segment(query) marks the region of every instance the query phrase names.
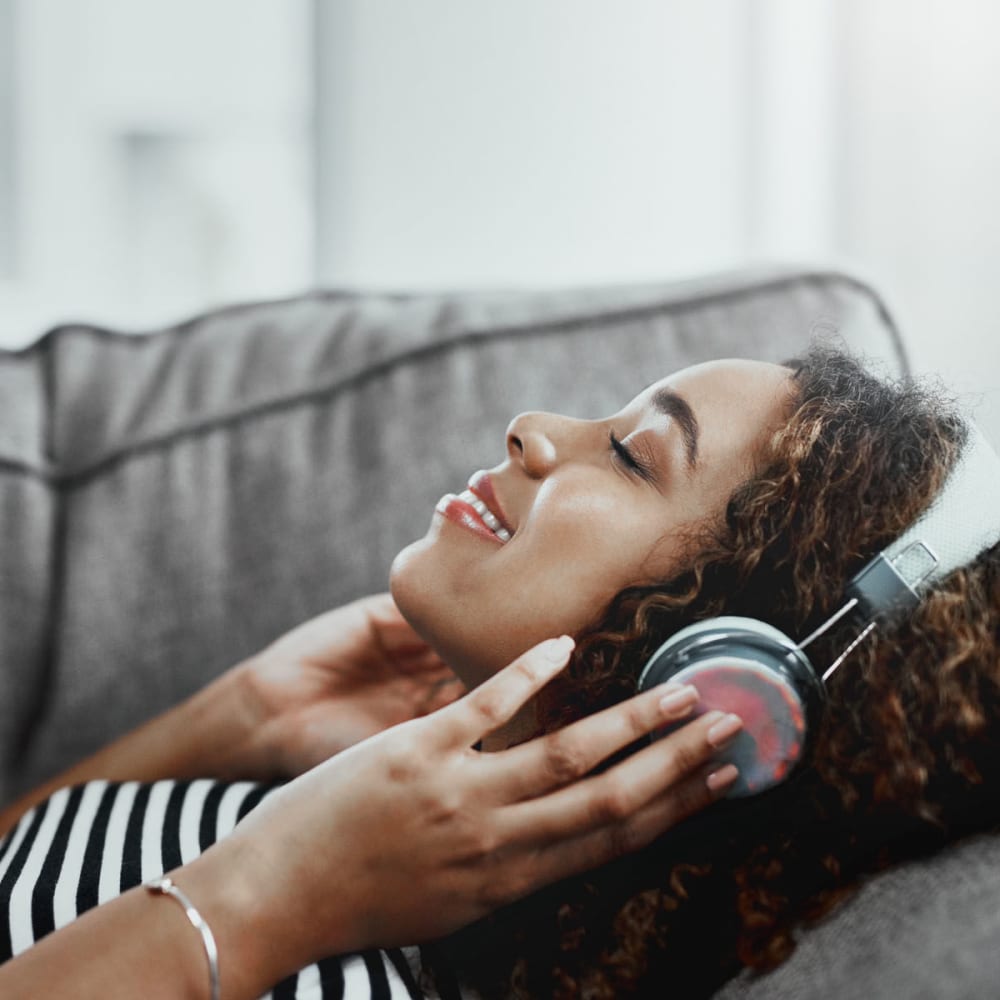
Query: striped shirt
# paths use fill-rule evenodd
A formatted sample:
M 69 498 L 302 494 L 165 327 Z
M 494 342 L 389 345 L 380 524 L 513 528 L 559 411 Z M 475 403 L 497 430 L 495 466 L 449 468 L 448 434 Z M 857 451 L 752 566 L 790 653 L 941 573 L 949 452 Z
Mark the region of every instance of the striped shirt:
M 0 962 L 25 950 L 43 936 L 67 924 L 92 907 L 194 859 L 229 831 L 274 788 L 250 782 L 225 783 L 203 779 L 192 781 L 161 781 L 149 784 L 97 781 L 61 790 L 28 812 L 0 844 Z M 266 996 L 275 1000 L 333 998 L 387 1000 L 424 997 L 413 974 L 419 963 L 417 949 L 386 949 L 330 958 L 309 966 L 273 987 Z

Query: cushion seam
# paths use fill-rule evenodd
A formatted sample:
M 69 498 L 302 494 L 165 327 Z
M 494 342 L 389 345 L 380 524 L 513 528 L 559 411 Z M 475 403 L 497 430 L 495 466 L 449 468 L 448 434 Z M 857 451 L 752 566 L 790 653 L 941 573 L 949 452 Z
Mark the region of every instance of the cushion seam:
M 99 338 L 113 340 L 120 344 L 137 346 L 160 337 L 193 336 L 199 325 L 206 321 L 258 310 L 263 307 L 287 305 L 308 300 L 362 300 L 369 297 L 400 301 L 439 296 L 443 304 L 457 293 L 391 292 L 359 292 L 319 289 L 282 298 L 257 300 L 209 309 L 169 327 L 143 331 L 125 331 L 78 322 L 59 324 L 45 332 L 37 341 L 13 351 L 0 351 L 0 361 L 5 356 L 20 357 L 45 348 L 49 342 L 71 332 L 82 333 Z M 880 297 L 868 283 L 845 272 L 829 269 L 816 269 L 790 272 L 756 279 L 751 275 L 736 287 L 693 292 L 666 302 L 573 314 L 540 323 L 522 323 L 486 329 L 482 332 L 504 331 L 528 325 L 537 328 L 553 325 L 610 320 L 634 313 L 684 311 L 716 302 L 722 302 L 802 282 L 835 281 L 862 291 L 875 302 L 888 325 L 894 325 Z M 610 291 L 639 286 L 596 285 L 564 290 L 568 292 Z M 514 289 L 509 294 L 531 294 L 532 289 Z
M 713 302 L 721 302 L 777 290 L 788 285 L 835 281 L 862 292 L 873 302 L 892 343 L 904 373 L 909 374 L 909 363 L 899 330 L 879 295 L 866 282 L 838 272 L 803 272 L 722 292 L 715 292 L 683 300 L 561 318 L 535 324 L 522 323 L 478 329 L 471 327 L 459 330 L 447 338 L 397 352 L 376 362 L 369 362 L 344 376 L 304 390 L 236 407 L 233 411 L 214 415 L 160 434 L 121 445 L 80 468 L 61 471 L 50 460 L 47 466 L 35 466 L 22 460 L 0 457 L 0 469 L 40 479 L 58 490 L 67 490 L 83 484 L 108 469 L 129 459 L 180 441 L 307 404 L 325 396 L 335 395 L 354 385 L 379 376 L 404 363 L 420 363 L 455 347 L 475 347 L 500 340 L 536 336 L 542 337 L 609 322 L 631 322 L 659 315 L 687 312 Z M 133 335 L 119 334 L 127 339 Z
M 168 326 L 149 329 L 124 330 L 79 322 L 63 322 L 51 327 L 35 340 L 19 348 L 0 350 L 0 361 L 5 356 L 19 358 L 45 349 L 50 341 L 57 340 L 66 332 L 81 332 L 101 338 L 114 340 L 122 344 L 141 343 L 163 336 L 190 336 L 198 325 L 206 321 L 256 310 L 263 306 L 279 306 L 306 300 L 329 300 L 363 298 L 365 294 L 328 289 L 310 291 L 272 299 L 261 299 L 206 309 Z M 390 299 L 400 297 L 386 292 L 382 297 Z

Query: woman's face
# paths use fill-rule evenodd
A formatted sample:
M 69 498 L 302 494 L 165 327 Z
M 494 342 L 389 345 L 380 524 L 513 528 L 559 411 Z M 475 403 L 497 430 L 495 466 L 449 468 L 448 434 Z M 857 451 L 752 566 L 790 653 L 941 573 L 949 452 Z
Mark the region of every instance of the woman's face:
M 594 622 L 617 593 L 629 586 L 666 580 L 683 568 L 684 532 L 720 517 L 733 490 L 752 474 L 755 449 L 785 419 L 791 403 L 791 373 L 781 366 L 746 360 L 723 360 L 694 365 L 651 385 L 619 412 L 603 420 L 580 420 L 547 413 L 523 413 L 506 429 L 507 460 L 487 472 L 479 472 L 438 503 L 427 536 L 402 550 L 392 565 L 391 590 L 402 613 L 470 686 L 481 682 L 539 640 L 564 633 L 575 634 Z

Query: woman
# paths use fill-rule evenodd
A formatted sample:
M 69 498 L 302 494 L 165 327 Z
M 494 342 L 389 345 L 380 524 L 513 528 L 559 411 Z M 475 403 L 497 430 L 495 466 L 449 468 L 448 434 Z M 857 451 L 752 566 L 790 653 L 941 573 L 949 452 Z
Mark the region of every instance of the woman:
M 728 855 L 655 836 L 726 788 L 732 767 L 691 773 L 738 728 L 738 719 L 702 718 L 660 742 L 583 783 L 567 784 L 646 733 L 691 710 L 696 694 L 684 690 L 636 698 L 627 714 L 612 709 L 560 730 L 566 722 L 627 697 L 643 661 L 662 639 L 687 622 L 722 612 L 757 615 L 799 635 L 830 613 L 848 577 L 928 506 L 961 444 L 962 425 L 945 407 L 911 387 L 882 387 L 847 359 L 817 349 L 793 368 L 734 361 L 694 367 L 658 383 L 607 421 L 582 422 L 531 414 L 514 421 L 508 433 L 508 462 L 471 485 L 490 516 L 446 497 L 426 538 L 401 554 L 393 570 L 393 590 L 400 609 L 471 687 L 485 681 L 470 698 L 339 755 L 273 795 L 222 843 L 180 871 L 186 883 L 214 903 L 222 955 L 237 953 L 248 923 L 233 919 L 232 898 L 262 927 L 273 912 L 312 913 L 313 921 L 291 919 L 262 955 L 233 969 L 226 995 L 252 995 L 287 961 L 443 934 L 542 884 L 654 840 L 637 862 L 597 873 L 585 882 L 566 883 L 446 942 L 447 960 L 465 980 L 504 993 L 514 977 L 532 995 L 621 995 L 651 982 L 704 991 L 733 972 L 737 958 L 763 966 L 788 952 L 789 926 L 810 906 L 866 865 L 874 843 L 861 837 L 833 876 L 829 855 L 801 845 L 793 899 L 776 871 L 766 831 L 719 840 Z M 850 725 L 820 733 L 815 769 L 788 791 L 786 809 L 824 830 L 887 802 L 901 813 L 924 804 L 925 786 L 909 785 L 905 802 L 891 780 L 874 781 L 850 751 L 863 740 L 880 748 L 884 733 L 841 700 L 839 680 L 830 693 Z M 557 671 L 559 661 L 523 660 L 521 674 L 496 670 L 553 630 L 574 633 L 580 639 L 568 675 L 521 708 Z M 71 926 L 9 964 L 26 984 L 73 948 Z M 718 942 L 708 973 L 688 967 L 693 949 L 684 946 L 710 913 Z M 112 914 L 122 927 L 149 910 L 135 895 Z M 856 654 L 855 663 L 899 652 L 901 638 Z M 316 879 L 340 869 L 364 873 L 353 887 Z M 403 808 L 393 785 L 410 781 L 420 808 Z M 484 857 L 503 875 L 484 896 Z M 193 989 L 205 989 L 194 955 L 185 967 Z M 469 756 L 468 745 L 490 730 L 483 748 L 502 752 Z M 175 924 L 160 943 L 167 954 L 184 928 Z M 842 628 L 822 640 L 827 653 L 845 641 Z M 317 858 L 316 828 L 326 832 L 327 858 Z M 407 848 L 382 864 L 378 853 L 402 842 Z M 256 885 L 239 872 L 281 873 Z M 501 810 L 486 791 L 503 787 L 508 800 Z M 404 905 L 416 879 L 421 904 Z M 310 888 L 306 907 L 288 887 Z M 859 780 L 844 780 L 845 756 Z
M 970 831 L 993 828 L 999 820 L 1000 741 L 993 721 L 1000 713 L 1000 545 L 996 544 L 939 583 L 914 612 L 883 617 L 874 636 L 858 646 L 828 683 L 830 703 L 807 770 L 766 798 L 766 809 L 729 814 L 727 825 L 687 838 L 668 835 L 633 857 L 510 911 L 454 940 L 446 952 L 469 979 L 498 991 L 512 977 L 510 955 L 518 956 L 513 975 L 529 995 L 613 997 L 648 994 L 667 987 L 684 997 L 709 995 L 744 965 L 767 970 L 787 958 L 794 948 L 793 930 L 804 920 L 817 920 L 847 895 L 860 874 L 935 848 Z M 702 543 L 691 565 L 665 585 L 627 588 L 616 597 L 599 623 L 580 637 L 569 675 L 551 689 L 538 724 L 548 730 L 628 695 L 643 664 L 663 639 L 693 621 L 725 613 L 762 618 L 792 636 L 807 636 L 841 604 L 845 581 L 927 509 L 951 468 L 966 431 L 946 402 L 916 385 L 887 389 L 846 358 L 815 349 L 797 368 L 795 409 L 774 439 L 761 471 L 733 494 L 726 508 L 725 531 Z M 812 663 L 830 665 L 858 634 L 858 622 L 844 621 L 809 647 Z M 1000 511 L 992 535 L 1000 537 Z

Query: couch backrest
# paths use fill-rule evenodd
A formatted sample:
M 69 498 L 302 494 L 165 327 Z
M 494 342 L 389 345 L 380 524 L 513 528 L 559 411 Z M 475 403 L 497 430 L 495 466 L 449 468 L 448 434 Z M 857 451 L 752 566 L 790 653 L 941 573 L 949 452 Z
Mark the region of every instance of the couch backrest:
M 33 784 L 179 699 L 300 621 L 359 595 L 385 588 L 390 560 L 403 545 L 424 533 L 438 496 L 463 487 L 470 472 L 503 459 L 505 426 L 516 411 L 542 408 L 588 417 L 611 413 L 651 380 L 687 364 L 725 355 L 779 360 L 799 352 L 814 334 L 834 331 L 891 373 L 907 366 L 899 338 L 879 298 L 866 286 L 843 275 L 795 272 L 728 276 L 705 281 L 569 291 L 431 295 L 361 295 L 320 292 L 289 300 L 234 306 L 147 335 L 128 336 L 84 325 L 59 327 L 26 352 L 0 355 L 0 788 L 3 797 Z

